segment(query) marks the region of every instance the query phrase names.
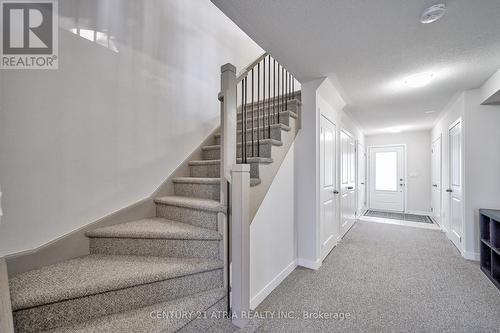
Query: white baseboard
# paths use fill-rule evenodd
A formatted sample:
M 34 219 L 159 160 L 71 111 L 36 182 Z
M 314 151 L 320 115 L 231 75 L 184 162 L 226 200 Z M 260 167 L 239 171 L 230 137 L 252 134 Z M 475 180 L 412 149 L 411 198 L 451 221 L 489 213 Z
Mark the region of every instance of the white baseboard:
M 480 254 L 475 252 L 465 251 L 464 251 L 462 255 L 465 259 L 475 261 L 479 261 L 480 259 Z
M 250 300 L 250 307 L 253 311 L 279 284 L 297 267 L 297 260 L 294 260 L 286 267 L 275 277 Z
M 431 216 L 431 212 L 429 211 L 412 210 L 407 210 L 406 212 L 407 214 L 422 215 Z
M 307 259 L 299 258 L 298 261 L 298 265 L 306 268 L 314 270 L 318 270 L 321 266 L 322 264 L 321 260 L 317 259 L 319 260 L 314 261 Z

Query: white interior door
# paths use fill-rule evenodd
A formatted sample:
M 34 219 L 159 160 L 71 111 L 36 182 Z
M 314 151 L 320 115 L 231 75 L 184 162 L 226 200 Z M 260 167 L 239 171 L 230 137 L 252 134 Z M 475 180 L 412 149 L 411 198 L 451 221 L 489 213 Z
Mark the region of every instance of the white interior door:
M 450 172 L 449 187 L 446 191 L 450 194 L 450 213 L 449 211 L 450 226 L 449 237 L 458 249 L 462 249 L 461 243 L 462 239 L 463 211 L 463 204 L 462 197 L 463 193 L 462 188 L 462 128 L 461 121 L 459 120 L 449 128 L 449 160 Z
M 341 147 L 341 182 L 340 186 L 341 204 L 341 211 L 340 238 L 344 236 L 347 231 L 351 228 L 356 219 L 356 143 L 353 137 L 347 132 L 341 131 L 340 135 Z
M 370 209 L 388 211 L 404 212 L 405 208 L 405 147 L 402 145 L 394 145 L 396 146 L 370 147 L 369 152 L 370 171 L 369 182 L 369 205 Z
M 360 143 L 358 143 L 357 148 L 358 176 L 357 177 L 357 216 L 360 216 L 365 208 L 366 202 L 366 154 L 364 146 Z
M 337 192 L 336 157 L 336 126 L 325 117 L 321 115 L 320 134 L 320 158 L 321 208 L 320 229 L 321 251 L 323 259 L 328 254 L 335 245 L 337 240 L 338 226 Z
M 441 224 L 442 198 L 442 184 L 441 180 L 442 174 L 442 157 L 441 140 L 441 136 L 432 143 L 431 152 L 432 173 L 431 176 L 431 206 L 432 216 L 435 221 L 439 224 Z

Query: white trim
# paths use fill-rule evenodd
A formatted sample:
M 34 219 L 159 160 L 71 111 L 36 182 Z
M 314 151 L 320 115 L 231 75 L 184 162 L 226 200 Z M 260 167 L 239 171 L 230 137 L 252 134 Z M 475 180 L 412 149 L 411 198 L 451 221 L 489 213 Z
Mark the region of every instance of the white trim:
M 404 213 L 417 215 L 421 215 L 430 216 L 428 217 L 432 218 L 431 214 L 433 214 L 429 211 L 413 210 L 406 210 L 406 212 Z
M 366 178 L 366 194 L 367 200 L 366 209 L 371 210 L 371 204 L 370 200 L 371 200 L 370 194 L 371 178 L 372 177 L 371 172 L 371 153 L 370 149 L 375 148 L 399 147 L 403 146 L 404 150 L 404 172 L 403 170 L 404 176 L 404 191 L 403 208 L 403 212 L 407 212 L 406 208 L 407 206 L 407 195 L 408 191 L 407 190 L 408 179 L 407 168 L 408 170 L 407 163 L 407 144 L 390 144 L 386 145 L 370 145 L 366 147 L 367 156 L 366 157 L 366 169 L 367 167 L 366 173 L 367 177 Z
M 480 259 L 480 254 L 476 252 L 464 251 L 463 251 L 462 255 L 464 259 L 475 261 L 479 261 Z
M 296 258 L 286 267 L 263 288 L 250 300 L 250 310 L 254 310 L 276 287 L 280 285 L 287 276 L 298 266 Z
M 310 269 L 314 270 L 318 270 L 321 266 L 322 265 L 322 261 L 319 259 L 318 259 L 315 261 L 313 261 L 309 259 L 298 258 L 297 261 L 298 266 L 301 266 Z

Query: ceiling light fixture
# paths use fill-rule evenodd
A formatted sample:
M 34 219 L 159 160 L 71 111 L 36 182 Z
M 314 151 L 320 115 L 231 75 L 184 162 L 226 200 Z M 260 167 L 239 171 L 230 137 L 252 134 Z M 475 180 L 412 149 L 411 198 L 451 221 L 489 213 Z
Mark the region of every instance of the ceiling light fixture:
M 421 16 L 420 21 L 423 24 L 427 24 L 432 23 L 438 20 L 444 16 L 446 9 L 446 8 L 445 4 L 437 4 L 425 9 Z
M 401 130 L 401 127 L 390 127 L 392 128 L 388 128 L 387 130 L 392 133 L 397 133 L 401 132 L 402 128 Z
M 404 80 L 404 84 L 413 88 L 419 88 L 428 85 L 432 80 L 435 76 L 435 74 L 431 72 L 423 72 L 425 73 L 420 73 L 412 75 L 408 77 Z

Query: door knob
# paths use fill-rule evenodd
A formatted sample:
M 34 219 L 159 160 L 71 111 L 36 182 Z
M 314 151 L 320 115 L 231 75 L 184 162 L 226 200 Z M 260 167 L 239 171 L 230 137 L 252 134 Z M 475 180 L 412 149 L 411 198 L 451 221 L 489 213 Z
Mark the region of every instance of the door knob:
M 434 187 L 438 187 L 438 185 L 436 184 L 431 185 Z
M 333 194 L 338 194 L 339 192 L 337 190 L 333 190 Z
M 446 189 L 446 192 L 450 193 L 454 191 L 451 189 Z
M 362 185 L 365 185 L 365 183 L 363 182 L 359 183 Z
M 347 189 L 350 190 L 354 188 L 352 186 L 348 186 Z

